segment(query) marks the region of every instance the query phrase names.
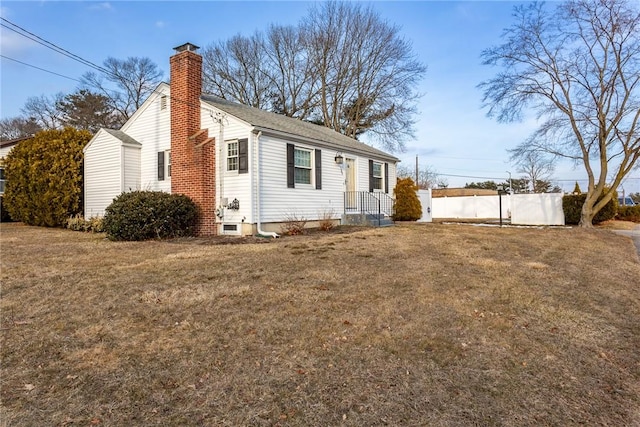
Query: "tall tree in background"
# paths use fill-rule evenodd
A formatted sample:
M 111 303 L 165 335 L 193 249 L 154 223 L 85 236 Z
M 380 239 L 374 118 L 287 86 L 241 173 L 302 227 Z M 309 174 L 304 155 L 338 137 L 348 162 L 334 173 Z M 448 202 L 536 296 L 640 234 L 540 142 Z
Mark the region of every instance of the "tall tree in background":
M 495 77 L 480 84 L 484 92 L 485 106 L 489 107 L 489 114 L 503 123 L 520 119 L 527 108 L 536 111 L 543 124 L 522 146 L 570 159 L 584 167 L 588 177 L 587 196 L 581 212 L 580 226 L 591 228 L 594 215 L 609 202 L 621 181 L 637 164 L 640 153 L 640 13 L 638 4 L 623 0 L 570 0 L 557 4 L 552 11 L 542 4 L 515 7 L 515 24 L 505 30 L 503 44 L 485 50 L 482 54 L 485 64 L 502 66 L 503 70 Z
M 81 77 L 83 88 L 95 91 L 109 99 L 111 104 L 118 114 L 118 121 L 120 125 L 124 124 L 160 83 L 163 73 L 151 59 L 144 57 L 130 57 L 125 60 L 109 57 L 102 63 L 106 73 L 88 72 Z
M 238 35 L 227 41 L 211 45 L 203 50 L 204 67 L 203 78 L 205 91 L 221 97 L 323 125 L 356 139 L 366 133 L 372 141 L 391 151 L 402 150 L 407 139 L 412 136 L 418 95 L 415 89 L 426 70 L 425 66 L 415 59 L 410 43 L 400 37 L 398 28 L 387 23 L 372 8 L 356 3 L 342 3 L 330 1 L 312 7 L 308 16 L 296 27 L 271 26 L 265 36 L 257 33 L 249 37 Z
M 221 41 L 204 49 L 203 54 L 203 88 L 205 92 L 227 99 L 235 100 L 243 104 L 258 108 L 265 109 L 269 107 L 268 103 L 271 93 L 269 81 L 264 39 L 259 32 L 249 37 L 237 35 L 226 41 Z
M 61 121 L 64 126 L 68 126 L 80 129 L 88 130 L 93 133 L 97 132 L 101 127 L 110 128 L 119 127 L 120 125 L 117 114 L 115 115 L 109 99 L 103 95 L 93 93 L 86 89 L 81 89 L 74 93 L 67 95 L 55 105 L 60 113 Z
M 62 114 L 56 105 L 64 99 L 64 94 L 60 92 L 52 96 L 41 95 L 29 97 L 21 111 L 27 121 L 28 120 L 37 123 L 40 128 L 46 130 L 57 129 L 62 126 Z
M 33 119 L 17 116 L 19 117 L 13 117 L 2 119 L 0 119 L 0 140 L 4 141 L 16 139 L 33 135 L 42 129 L 38 123 Z
M 541 193 L 546 192 L 551 189 L 550 179 L 555 169 L 554 159 L 550 156 L 543 152 L 528 149 L 524 150 L 517 150 L 509 150 L 512 153 L 511 160 L 514 161 L 518 172 L 522 174 L 524 179 L 531 183 L 533 188 L 531 190 L 535 193 Z
M 436 170 L 429 166 L 420 168 L 419 167 L 417 179 L 416 178 L 416 169 L 406 166 L 399 165 L 396 171 L 397 178 L 410 178 L 414 181 L 416 186 L 420 189 L 444 188 L 448 187 L 448 183 L 446 179 L 438 174 Z
M 415 59 L 410 43 L 399 36 L 399 28 L 384 21 L 371 7 L 356 3 L 327 2 L 316 5 L 302 24 L 310 60 L 313 64 L 315 77 L 320 81 L 319 118 L 324 125 L 353 138 L 357 138 L 365 132 L 382 146 L 389 149 L 403 149 L 405 139 L 413 136 L 413 127 L 417 94 L 414 89 L 426 70 L 425 66 Z

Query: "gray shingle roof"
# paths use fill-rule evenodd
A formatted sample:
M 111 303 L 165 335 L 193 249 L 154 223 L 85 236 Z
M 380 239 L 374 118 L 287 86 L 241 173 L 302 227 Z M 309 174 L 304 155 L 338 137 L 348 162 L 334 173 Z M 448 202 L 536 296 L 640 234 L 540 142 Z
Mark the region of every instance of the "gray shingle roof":
M 248 123 L 256 128 L 267 132 L 270 130 L 309 140 L 315 141 L 358 153 L 362 153 L 377 157 L 394 161 L 398 161 L 396 157 L 339 133 L 331 129 L 293 118 L 259 109 L 209 95 L 202 95 L 201 100 L 210 105 Z
M 131 137 L 127 134 L 119 130 L 115 130 L 111 129 L 103 128 L 103 130 L 110 134 L 124 143 L 134 145 L 138 145 L 140 146 L 143 145 Z

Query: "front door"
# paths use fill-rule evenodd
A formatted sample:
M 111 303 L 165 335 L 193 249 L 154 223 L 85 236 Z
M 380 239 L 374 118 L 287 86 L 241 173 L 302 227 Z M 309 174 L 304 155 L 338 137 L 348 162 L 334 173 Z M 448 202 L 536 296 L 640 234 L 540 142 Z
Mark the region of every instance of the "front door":
M 356 176 L 355 159 L 345 158 L 345 165 L 345 208 L 348 209 L 353 209 L 357 208 L 356 181 Z

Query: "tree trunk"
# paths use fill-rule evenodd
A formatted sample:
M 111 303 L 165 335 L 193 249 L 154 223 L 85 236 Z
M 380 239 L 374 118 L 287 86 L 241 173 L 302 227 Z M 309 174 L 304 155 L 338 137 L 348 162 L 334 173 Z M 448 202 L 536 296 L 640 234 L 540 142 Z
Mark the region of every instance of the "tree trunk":
M 595 213 L 593 207 L 594 203 L 590 201 L 588 197 L 582 207 L 581 214 L 580 222 L 579 223 L 579 227 L 584 228 L 593 228 L 593 220 Z

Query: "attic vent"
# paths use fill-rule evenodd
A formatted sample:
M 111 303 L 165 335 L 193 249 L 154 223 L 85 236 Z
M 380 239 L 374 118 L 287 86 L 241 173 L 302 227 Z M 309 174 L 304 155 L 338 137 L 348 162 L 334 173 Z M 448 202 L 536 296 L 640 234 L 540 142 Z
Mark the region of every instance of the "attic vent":
M 162 95 L 160 99 L 160 108 L 161 110 L 165 110 L 167 107 L 167 97 L 166 95 Z

